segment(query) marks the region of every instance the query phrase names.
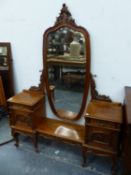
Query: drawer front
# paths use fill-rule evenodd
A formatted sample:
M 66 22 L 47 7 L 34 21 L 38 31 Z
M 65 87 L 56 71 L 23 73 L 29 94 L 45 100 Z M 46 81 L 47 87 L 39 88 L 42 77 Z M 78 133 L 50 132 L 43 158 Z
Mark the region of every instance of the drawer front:
M 86 120 L 86 123 L 87 125 L 90 124 L 93 126 L 102 127 L 104 128 L 117 129 L 119 130 L 120 128 L 120 124 L 119 123 L 115 123 L 113 122 L 100 120 L 94 119 L 89 118 L 89 119 Z
M 16 126 L 27 126 L 33 129 L 34 128 L 33 123 L 33 117 L 32 112 L 22 111 L 15 110 L 11 110 L 10 113 L 10 124 Z
M 89 128 L 88 133 L 89 131 L 88 136 L 88 141 L 90 142 L 94 141 L 92 142 L 98 142 L 106 144 L 109 144 L 109 142 L 111 139 L 111 135 L 109 131 L 105 131 L 98 128 L 97 129 L 95 128 Z
M 93 144 L 99 145 L 99 147 L 104 148 L 113 148 L 111 149 L 116 150 L 118 145 L 119 132 L 116 132 L 115 130 L 115 132 L 112 130 L 103 129 L 94 127 L 89 127 L 87 128 L 86 139 L 86 143 L 90 144 L 94 143 Z
M 10 104 L 9 107 L 10 112 L 12 110 L 20 111 L 24 111 L 31 112 L 32 110 L 30 106 L 27 106 L 19 104 Z

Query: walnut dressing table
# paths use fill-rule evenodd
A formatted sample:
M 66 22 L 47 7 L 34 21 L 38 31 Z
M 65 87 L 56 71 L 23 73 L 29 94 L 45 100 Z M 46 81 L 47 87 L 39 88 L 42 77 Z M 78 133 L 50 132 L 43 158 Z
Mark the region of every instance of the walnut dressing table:
M 121 122 L 122 110 L 121 112 L 122 107 L 111 102 L 109 98 L 103 95 L 99 95 L 95 88 L 95 84 L 90 73 L 90 44 L 89 33 L 85 28 L 76 25 L 75 21 L 64 3 L 63 6 L 59 16 L 58 16 L 54 26 L 49 28 L 44 32 L 43 41 L 43 66 L 44 68 L 41 75 L 40 83 L 38 87 L 32 87 L 29 91 L 24 91 L 8 100 L 8 102 L 10 113 L 10 124 L 12 131 L 12 133 L 16 141 L 16 146 L 18 146 L 18 134 L 24 134 L 32 137 L 35 149 L 37 150 L 38 144 L 38 138 L 39 136 L 52 138 L 73 144 L 77 144 L 82 148 L 84 162 L 85 162 L 87 149 L 97 150 L 104 150 L 104 152 L 109 153 L 110 152 L 116 156 L 117 148 L 113 145 L 117 145 Z M 45 92 L 47 95 L 49 103 L 54 115 L 58 119 L 49 118 L 48 113 L 46 113 L 45 100 Z M 95 145 L 91 145 L 88 141 L 90 138 L 90 134 L 94 133 L 95 130 L 99 132 L 99 136 L 103 141 L 98 140 Z M 87 100 L 89 88 L 90 86 L 92 99 L 97 100 L 92 107 L 92 100 L 87 109 Z M 85 122 L 83 125 L 75 124 L 78 120 L 85 117 Z M 107 134 L 109 137 L 109 142 L 114 146 L 112 151 L 109 144 L 103 142 L 107 139 Z M 104 144 L 107 148 L 102 148 L 100 142 Z M 101 133 L 108 132 L 105 136 Z M 103 99 L 109 102 L 102 102 Z M 62 74 L 60 71 L 62 65 Z M 86 107 L 89 117 L 86 113 Z M 74 52 L 70 52 L 72 48 Z M 111 135 L 113 135 L 113 139 L 112 141 Z M 75 77 L 82 77 L 80 79 Z M 78 46 L 80 50 L 77 50 Z

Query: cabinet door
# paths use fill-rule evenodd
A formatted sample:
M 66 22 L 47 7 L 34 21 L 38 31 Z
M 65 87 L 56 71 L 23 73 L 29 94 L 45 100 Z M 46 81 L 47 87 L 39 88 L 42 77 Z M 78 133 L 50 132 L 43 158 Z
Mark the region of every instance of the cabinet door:
M 14 95 L 13 79 L 12 66 L 12 62 L 11 47 L 10 43 L 0 43 L 0 75 L 2 79 L 4 89 L 5 93 L 5 95 L 6 99 Z

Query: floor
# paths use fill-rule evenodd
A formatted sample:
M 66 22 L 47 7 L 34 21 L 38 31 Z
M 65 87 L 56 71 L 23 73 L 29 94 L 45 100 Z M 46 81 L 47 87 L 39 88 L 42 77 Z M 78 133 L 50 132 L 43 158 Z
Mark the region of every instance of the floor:
M 111 175 L 111 160 L 108 158 L 102 157 L 98 157 L 94 155 L 90 154 L 88 156 L 87 163 L 84 169 L 81 165 L 81 150 L 79 146 L 70 145 L 68 144 L 59 142 L 44 138 L 40 138 L 39 141 L 39 153 L 35 152 L 30 138 L 25 136 L 20 136 L 20 146 L 21 147 L 17 148 L 14 146 L 14 142 L 1 146 L 0 147 L 0 175 L 37 175 L 70 175 Z M 11 137 L 9 132 L 9 128 L 7 124 L 8 120 L 8 117 L 4 117 L 4 118 L 0 120 L 0 143 L 4 137 L 4 141 L 5 140 Z M 118 173 L 116 174 L 120 175 L 121 165 L 119 160 L 117 167 L 118 171 Z

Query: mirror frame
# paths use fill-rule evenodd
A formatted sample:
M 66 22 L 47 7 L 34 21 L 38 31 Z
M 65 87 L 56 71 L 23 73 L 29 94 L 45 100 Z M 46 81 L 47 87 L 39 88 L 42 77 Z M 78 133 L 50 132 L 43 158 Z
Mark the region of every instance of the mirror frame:
M 59 18 L 58 16 L 54 26 L 49 28 L 44 32 L 43 39 L 43 62 L 44 72 L 45 84 L 49 103 L 54 114 L 58 117 L 62 119 L 69 120 L 76 120 L 80 119 L 85 111 L 86 106 L 87 102 L 87 98 L 89 89 L 90 81 L 90 40 L 88 31 L 84 28 L 80 26 L 77 26 L 77 25 L 72 17 L 72 16 L 67 7 L 64 3 L 59 16 Z M 58 112 L 54 105 L 53 99 L 51 93 L 49 86 L 48 79 L 48 68 L 46 59 L 47 59 L 48 46 L 47 41 L 48 43 L 48 37 L 49 33 L 53 32 L 63 27 L 67 27 L 71 29 L 76 30 L 84 35 L 85 39 L 85 43 L 86 61 L 86 73 L 84 89 L 81 106 L 79 111 L 77 115 L 73 116 L 71 112 L 70 111 L 66 111 L 65 114 L 61 115 Z

